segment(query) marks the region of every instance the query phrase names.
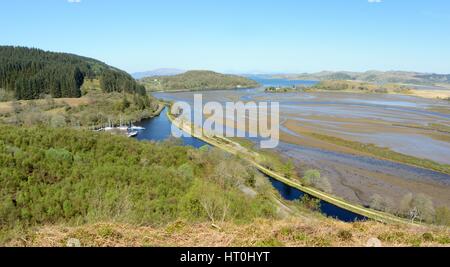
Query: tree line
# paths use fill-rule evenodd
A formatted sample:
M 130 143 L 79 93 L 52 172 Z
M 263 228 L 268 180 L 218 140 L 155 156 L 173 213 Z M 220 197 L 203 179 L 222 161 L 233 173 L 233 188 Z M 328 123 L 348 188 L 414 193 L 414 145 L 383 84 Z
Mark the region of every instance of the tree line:
M 99 61 L 92 59 L 70 54 L 50 52 L 32 48 L 5 46 L 0 46 L 0 87 L 7 91 L 13 92 L 16 98 L 20 100 L 38 99 L 44 96 L 49 95 L 55 98 L 76 98 L 81 96 L 81 87 L 84 82 L 85 78 L 94 79 L 100 79 L 101 83 L 101 87 L 104 92 L 123 92 L 145 94 L 145 88 L 137 84 L 131 76 L 124 72 L 111 67 Z

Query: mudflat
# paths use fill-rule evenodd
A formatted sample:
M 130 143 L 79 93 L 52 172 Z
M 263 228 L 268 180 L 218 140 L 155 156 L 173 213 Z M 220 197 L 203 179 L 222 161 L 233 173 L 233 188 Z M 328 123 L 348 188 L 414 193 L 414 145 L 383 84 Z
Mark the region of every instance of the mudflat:
M 277 150 L 281 155 L 293 159 L 300 172 L 313 168 L 318 169 L 329 179 L 333 187 L 334 194 L 354 202 L 367 205 L 374 194 L 378 194 L 396 203 L 407 193 L 424 193 L 432 197 L 437 206 L 444 205 L 450 207 L 450 175 L 443 173 L 390 160 L 314 137 L 312 134 L 326 135 L 364 144 L 371 144 L 413 157 L 432 161 L 441 164 L 450 164 L 450 124 L 450 115 L 444 111 L 449 110 L 450 103 L 446 100 L 430 99 L 413 96 L 386 94 L 358 94 L 338 92 L 287 93 L 273 94 L 265 93 L 263 88 L 242 90 L 202 92 L 203 101 L 215 101 L 223 103 L 229 101 L 276 101 L 280 103 L 281 143 Z M 178 93 L 157 93 L 157 97 L 169 100 L 192 102 L 195 92 L 182 92 Z

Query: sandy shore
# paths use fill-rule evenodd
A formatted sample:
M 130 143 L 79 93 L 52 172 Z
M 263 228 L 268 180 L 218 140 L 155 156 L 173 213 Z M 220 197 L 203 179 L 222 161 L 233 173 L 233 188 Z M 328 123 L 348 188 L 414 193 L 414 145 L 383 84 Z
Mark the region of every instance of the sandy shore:
M 450 90 L 446 91 L 442 90 L 412 90 L 412 95 L 425 98 L 432 99 L 449 99 L 450 97 Z

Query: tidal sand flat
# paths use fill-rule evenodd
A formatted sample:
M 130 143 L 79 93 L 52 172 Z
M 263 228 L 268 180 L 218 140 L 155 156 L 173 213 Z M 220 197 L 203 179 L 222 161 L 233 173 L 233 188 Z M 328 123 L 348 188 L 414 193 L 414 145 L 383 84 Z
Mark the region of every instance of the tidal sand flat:
M 366 152 L 357 150 L 314 137 L 310 134 L 318 134 L 366 144 L 373 144 L 381 148 L 386 148 L 392 151 L 420 159 L 425 159 L 441 164 L 450 164 L 450 132 L 446 132 L 450 124 L 450 115 L 434 111 L 448 107 L 449 101 L 420 98 L 412 96 L 379 94 L 363 94 L 319 92 L 315 93 L 291 93 L 269 94 L 264 92 L 264 88 L 242 90 L 202 92 L 204 101 L 275 101 L 280 102 L 281 138 L 282 142 L 277 151 L 282 155 L 293 159 L 300 172 L 311 168 L 318 169 L 330 180 L 335 194 L 351 201 L 367 205 L 374 194 L 378 194 L 397 202 L 407 193 L 424 193 L 432 197 L 436 205 L 450 206 L 450 175 L 444 173 L 394 161 L 389 159 L 377 157 Z M 168 100 L 193 102 L 193 92 L 159 93 L 154 96 Z

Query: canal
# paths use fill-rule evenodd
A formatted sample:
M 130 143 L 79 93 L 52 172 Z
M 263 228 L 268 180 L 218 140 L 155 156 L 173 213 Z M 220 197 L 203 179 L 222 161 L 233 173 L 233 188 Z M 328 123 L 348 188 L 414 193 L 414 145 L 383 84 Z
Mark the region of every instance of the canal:
M 150 119 L 144 120 L 135 125 L 143 127 L 146 129 L 141 131 L 137 137 L 138 140 L 145 141 L 163 141 L 169 139 L 172 135 L 172 125 L 167 116 L 167 108 L 158 116 Z M 329 203 L 322 201 L 320 203 L 320 210 L 324 215 L 343 221 L 350 222 L 366 220 L 367 218 L 343 209 Z M 267 176 L 270 182 L 285 200 L 292 201 L 298 200 L 304 197 L 306 194 L 299 190 Z M 195 148 L 199 148 L 208 144 L 194 137 L 182 137 L 181 140 L 184 146 L 191 146 Z

